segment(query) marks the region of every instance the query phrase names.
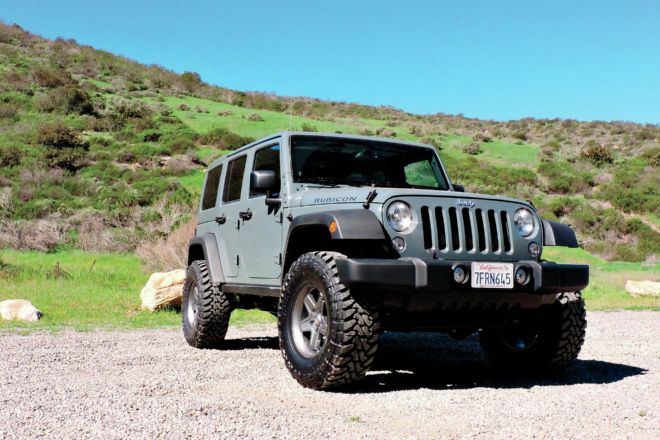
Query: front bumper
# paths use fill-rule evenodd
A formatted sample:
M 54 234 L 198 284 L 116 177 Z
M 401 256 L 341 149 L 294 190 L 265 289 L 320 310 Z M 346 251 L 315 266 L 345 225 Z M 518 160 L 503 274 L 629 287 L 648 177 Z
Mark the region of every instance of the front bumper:
M 342 283 L 349 287 L 356 287 L 370 290 L 393 291 L 402 291 L 410 293 L 459 293 L 476 292 L 483 293 L 490 292 L 502 294 L 511 293 L 524 293 L 532 295 L 548 295 L 562 292 L 583 290 L 589 283 L 589 265 L 559 264 L 551 262 L 521 261 L 514 263 L 514 272 L 521 266 L 529 270 L 532 279 L 525 285 L 514 284 L 513 289 L 473 289 L 469 281 L 463 284 L 455 283 L 453 276 L 454 267 L 462 265 L 469 270 L 471 261 L 444 261 L 440 260 L 429 262 L 416 258 L 384 259 L 357 259 L 350 258 L 337 260 L 337 266 Z

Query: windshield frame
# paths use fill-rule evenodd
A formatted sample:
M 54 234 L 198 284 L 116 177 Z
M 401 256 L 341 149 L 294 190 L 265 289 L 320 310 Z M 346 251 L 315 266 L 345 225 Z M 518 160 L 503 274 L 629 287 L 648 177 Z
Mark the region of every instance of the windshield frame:
M 290 133 L 288 141 L 288 154 L 289 170 L 291 177 L 291 184 L 303 186 L 330 187 L 382 187 L 402 189 L 419 189 L 437 191 L 453 191 L 453 186 L 447 174 L 443 163 L 436 149 L 428 145 L 411 142 L 378 138 L 368 136 L 354 135 L 343 135 L 330 133 L 326 134 Z M 318 182 L 304 182 L 298 181 L 295 175 L 293 160 L 294 144 L 296 138 L 304 138 L 325 139 L 329 141 L 339 141 L 344 140 L 348 142 L 357 143 L 391 144 L 396 147 L 428 151 L 436 161 L 440 175 L 435 178 L 444 181 L 446 188 L 434 187 L 419 185 L 400 186 L 396 185 L 378 185 L 380 184 L 366 185 L 354 184 L 343 182 L 330 182 L 326 183 Z

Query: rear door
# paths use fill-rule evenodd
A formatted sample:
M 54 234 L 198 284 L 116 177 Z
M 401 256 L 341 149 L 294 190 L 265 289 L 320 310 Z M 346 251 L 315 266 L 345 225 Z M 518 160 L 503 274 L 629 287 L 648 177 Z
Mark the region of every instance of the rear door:
M 245 212 L 249 211 L 249 220 L 245 215 L 240 234 L 241 238 L 241 256 L 244 260 L 244 266 L 248 276 L 253 282 L 259 283 L 259 279 L 275 279 L 279 277 L 281 270 L 282 215 L 281 207 L 268 206 L 265 204 L 266 194 L 249 187 L 247 198 L 241 204 Z M 246 177 L 249 181 L 249 174 L 254 170 L 271 170 L 276 172 L 278 186 L 271 196 L 278 199 L 281 185 L 281 158 L 279 141 L 266 143 L 253 149 L 254 152 L 249 160 L 250 164 Z

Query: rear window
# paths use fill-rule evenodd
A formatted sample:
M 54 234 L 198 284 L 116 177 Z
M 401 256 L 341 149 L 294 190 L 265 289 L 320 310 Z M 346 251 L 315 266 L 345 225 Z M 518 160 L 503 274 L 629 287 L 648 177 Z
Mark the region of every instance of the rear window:
M 202 210 L 210 209 L 216 206 L 217 198 L 218 193 L 219 189 L 220 178 L 222 170 L 222 165 L 219 166 L 208 171 L 205 187 L 202 200 Z
M 227 203 L 235 201 L 240 199 L 244 173 L 246 162 L 246 156 L 242 156 L 235 159 L 228 163 L 228 166 L 225 179 L 223 197 L 223 202 Z

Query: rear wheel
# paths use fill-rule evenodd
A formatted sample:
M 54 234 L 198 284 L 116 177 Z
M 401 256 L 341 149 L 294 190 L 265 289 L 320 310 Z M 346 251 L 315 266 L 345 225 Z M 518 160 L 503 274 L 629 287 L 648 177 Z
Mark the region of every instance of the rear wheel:
M 555 372 L 563 370 L 572 361 L 576 359 L 584 342 L 586 327 L 586 314 L 584 302 L 579 291 L 559 294 L 554 304 L 544 307 L 535 314 L 524 317 L 513 325 L 499 328 L 481 330 L 479 334 L 482 347 L 493 364 L 497 366 L 515 370 L 531 372 Z
M 218 348 L 224 340 L 228 327 L 231 310 L 230 304 L 227 298 L 220 289 L 211 283 L 206 262 L 197 260 L 191 263 L 187 272 L 183 290 L 182 309 L 182 320 L 184 336 L 189 345 L 198 348 Z
M 339 279 L 335 261 L 346 256 L 332 252 L 312 252 L 303 255 L 292 265 L 284 281 L 282 294 L 278 309 L 278 326 L 281 350 L 287 367 L 294 378 L 305 387 L 319 389 L 351 384 L 364 377 L 372 363 L 377 349 L 379 326 L 377 313 L 367 308 L 363 300 L 357 298 Z

